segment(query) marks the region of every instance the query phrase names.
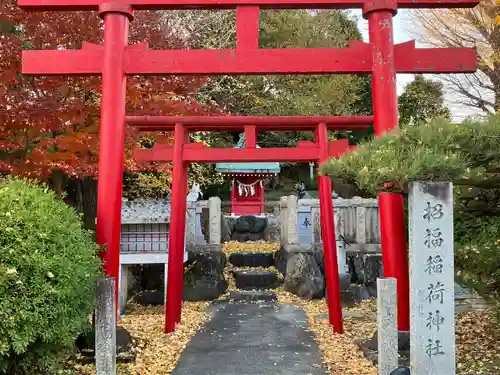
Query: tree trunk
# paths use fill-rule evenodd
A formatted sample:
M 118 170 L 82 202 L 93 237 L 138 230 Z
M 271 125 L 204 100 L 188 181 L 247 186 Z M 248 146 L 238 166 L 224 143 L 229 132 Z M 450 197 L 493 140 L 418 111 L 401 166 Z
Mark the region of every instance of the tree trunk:
M 60 171 L 54 170 L 50 179 L 52 188 L 56 193 L 61 198 L 64 192 L 64 176 Z
M 495 90 L 494 89 L 495 101 L 495 109 L 494 107 L 495 113 L 499 113 L 500 111 L 500 79 L 496 81 L 498 82 L 493 82 Z
M 78 211 L 83 213 L 84 228 L 88 229 L 95 230 L 95 222 L 97 211 L 97 181 L 90 178 L 85 179 L 76 181 L 76 199 Z

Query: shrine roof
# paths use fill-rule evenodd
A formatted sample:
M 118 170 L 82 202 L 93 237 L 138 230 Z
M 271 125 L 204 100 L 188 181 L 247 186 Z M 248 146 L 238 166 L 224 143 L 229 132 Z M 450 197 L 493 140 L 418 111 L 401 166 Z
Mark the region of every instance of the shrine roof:
M 237 163 L 231 162 L 233 163 L 216 163 L 216 172 L 221 173 L 269 173 L 276 174 L 280 172 L 280 162 L 255 162 Z M 245 137 L 243 133 L 242 133 L 238 142 L 234 148 L 245 148 Z M 260 148 L 258 145 L 255 147 Z

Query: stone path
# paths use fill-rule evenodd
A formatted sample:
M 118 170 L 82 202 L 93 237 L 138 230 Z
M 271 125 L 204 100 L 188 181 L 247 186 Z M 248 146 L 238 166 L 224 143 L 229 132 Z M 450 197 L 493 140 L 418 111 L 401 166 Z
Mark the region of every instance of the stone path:
M 292 305 L 281 305 L 274 303 L 225 303 L 220 305 L 214 305 L 212 319 L 206 323 L 205 327 L 195 335 L 184 351 L 172 375 L 326 375 L 322 364 L 320 351 L 312 333 L 307 331 L 307 317 L 303 311 Z

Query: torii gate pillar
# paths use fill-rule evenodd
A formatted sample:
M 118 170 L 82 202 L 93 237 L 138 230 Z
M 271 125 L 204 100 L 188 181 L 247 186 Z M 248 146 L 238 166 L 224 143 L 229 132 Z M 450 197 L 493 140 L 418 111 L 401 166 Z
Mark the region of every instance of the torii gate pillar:
M 326 295 L 328 302 L 330 324 L 333 326 L 336 333 L 343 333 L 343 326 L 341 304 L 341 296 L 337 254 L 336 234 L 335 227 L 331 180 L 329 176 L 318 176 L 318 187 L 320 203 L 320 208 L 321 232 L 323 244 L 324 263 L 326 280 Z M 329 158 L 328 141 L 328 131 L 325 123 L 320 123 L 316 130 L 316 142 L 320 149 L 320 154 L 319 163 L 327 162 Z M 346 142 L 346 151 L 350 148 Z
M 126 91 L 126 78 L 124 68 L 124 53 L 128 40 L 129 23 L 133 18 L 132 8 L 122 3 L 103 3 L 99 8 L 99 13 L 104 21 L 104 53 L 102 71 L 102 93 L 98 176 L 99 176 L 97 208 L 96 239 L 98 244 L 102 245 L 107 244 L 107 250 L 102 253 L 105 274 L 113 277 L 118 281 L 120 254 L 121 209 L 124 158 L 125 115 Z M 115 288 L 116 299 L 120 288 Z
M 175 124 L 172 162 L 173 166 L 171 195 L 171 212 L 168 263 L 168 284 L 167 282 L 165 309 L 165 333 L 174 332 L 176 324 L 180 323 L 181 318 L 183 282 L 185 235 L 186 217 L 186 199 L 188 183 L 188 162 L 184 161 L 182 156 L 183 150 L 189 142 L 189 133 L 182 124 Z
M 395 52 L 393 36 L 393 17 L 397 12 L 397 0 L 375 0 L 364 5 L 363 16 L 368 19 L 369 29 L 369 39 L 373 46 L 372 94 L 373 101 L 374 129 L 375 136 L 379 136 L 399 126 L 395 61 Z M 391 193 L 379 193 L 379 203 L 382 255 L 384 270 L 384 277 L 394 277 L 397 281 L 398 331 L 410 331 L 409 296 L 409 276 L 405 222 L 404 217 L 404 200 L 402 195 Z

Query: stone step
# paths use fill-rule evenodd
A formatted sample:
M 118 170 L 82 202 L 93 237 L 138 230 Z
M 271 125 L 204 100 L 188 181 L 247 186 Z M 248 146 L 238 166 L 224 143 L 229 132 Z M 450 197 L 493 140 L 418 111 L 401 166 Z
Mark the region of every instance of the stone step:
M 235 281 L 236 287 L 239 289 L 272 289 L 278 287 L 278 277 L 276 273 L 270 271 L 260 270 L 234 270 L 233 274 Z
M 142 291 L 133 296 L 130 302 L 136 304 L 143 306 L 154 306 L 163 305 L 165 297 L 164 291 Z
M 239 253 L 234 253 L 229 256 L 229 262 L 233 265 L 239 267 L 270 267 L 274 265 L 274 254 L 271 252 L 262 253 L 248 252 L 243 252 Z
M 260 301 L 277 301 L 277 296 L 275 292 L 271 290 L 242 290 L 240 291 L 231 291 L 229 296 L 230 300 L 239 301 L 251 302 Z

